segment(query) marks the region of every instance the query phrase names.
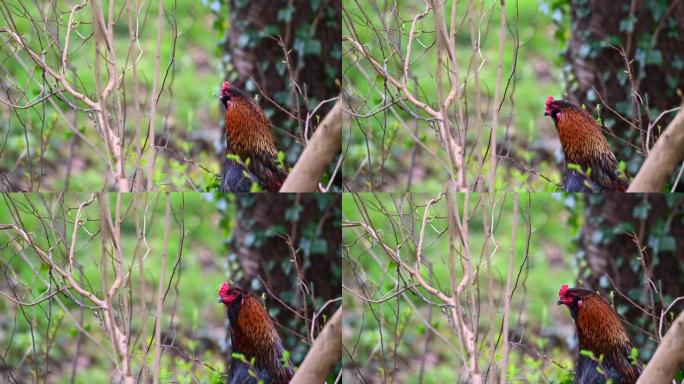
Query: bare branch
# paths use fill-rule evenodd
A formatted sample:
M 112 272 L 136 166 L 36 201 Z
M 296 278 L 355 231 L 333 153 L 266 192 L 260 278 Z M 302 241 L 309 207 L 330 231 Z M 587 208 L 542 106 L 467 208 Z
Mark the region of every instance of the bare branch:
M 681 162 L 684 157 L 684 109 L 680 109 L 679 113 L 675 117 L 660 136 L 638 173 L 628 188 L 627 192 L 660 192 L 677 165 Z
M 317 184 L 326 168 L 340 152 L 341 144 L 343 109 L 344 111 L 345 103 L 341 96 L 336 103 L 320 124 L 307 144 L 302 154 L 280 189 L 280 192 L 312 192 L 316 190 Z
M 340 307 L 330 319 L 316 339 L 303 362 L 290 382 L 291 384 L 310 383 L 323 383 L 331 369 L 341 360 L 342 342 L 341 320 L 342 318 L 342 308 Z
M 677 318 L 663 338 L 661 344 L 659 345 L 650 361 L 639 378 L 636 384 L 659 383 L 671 383 L 680 366 L 684 363 L 684 311 Z

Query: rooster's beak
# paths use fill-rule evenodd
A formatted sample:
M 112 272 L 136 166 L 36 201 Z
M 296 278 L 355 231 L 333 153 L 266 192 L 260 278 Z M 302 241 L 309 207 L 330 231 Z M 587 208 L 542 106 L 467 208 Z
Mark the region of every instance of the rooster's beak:
M 557 305 L 560 305 L 564 303 L 560 300 L 558 300 L 557 303 Z
M 222 303 L 222 298 L 220 297 L 218 298 L 217 299 L 217 303 Z
M 545 111 L 544 114 L 544 116 L 549 116 L 548 112 Z

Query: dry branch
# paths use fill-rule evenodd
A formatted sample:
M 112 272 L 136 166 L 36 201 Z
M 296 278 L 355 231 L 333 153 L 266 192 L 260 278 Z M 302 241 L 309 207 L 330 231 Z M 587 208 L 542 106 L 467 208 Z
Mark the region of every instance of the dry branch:
M 658 384 L 663 384 L 672 382 L 674 376 L 681 365 L 684 364 L 684 311 L 677 318 L 668 331 L 662 340 L 655 353 L 639 378 L 637 384 L 653 383 Z M 683 115 L 680 111 L 679 115 Z
M 657 192 L 661 191 L 667 179 L 684 157 L 684 108 L 682 108 L 665 130 L 656 143 L 643 164 L 635 178 L 628 188 L 627 192 Z
M 148 132 L 148 141 L 151 149 L 148 154 L 148 162 L 147 164 L 148 170 L 146 191 L 151 191 L 153 188 L 153 180 L 155 160 L 155 137 L 157 110 L 157 102 L 156 100 L 158 92 L 160 72 L 160 62 L 162 47 L 162 34 L 164 19 L 164 6 L 163 1 L 159 0 L 157 26 L 158 31 L 157 36 L 157 47 L 155 56 L 154 73 L 152 91 L 150 98 L 150 126 Z
M 165 13 L 164 2 L 159 0 L 156 26 L 156 49 L 150 49 L 155 55 L 155 66 L 150 81 L 152 88 L 148 110 L 144 116 L 149 116 L 149 131 L 142 137 L 142 92 L 138 78 L 137 67 L 145 52 L 139 40 L 144 31 L 149 8 L 129 0 L 125 1 L 130 41 L 125 58 L 116 55 L 121 45 L 114 30 L 124 27 L 123 6 L 115 11 L 115 2 L 82 0 L 62 11 L 52 10 L 56 19 L 50 20 L 40 11 L 35 14 L 26 7 L 16 16 L 33 26 L 28 30 L 18 30 L 12 19 L 11 5 L 3 5 L 2 21 L 12 21 L 0 27 L 0 39 L 4 47 L 10 47 L 10 58 L 28 73 L 34 72 L 34 66 L 42 72 L 42 82 L 33 77 L 32 81 L 40 90 L 41 96 L 26 104 L 0 99 L 0 103 L 5 104 L 12 109 L 28 109 L 46 101 L 62 116 L 62 120 L 77 137 L 94 149 L 107 169 L 101 190 L 114 189 L 121 192 L 153 190 L 155 161 L 159 147 L 155 143 L 155 129 L 160 115 L 158 105 L 165 83 L 160 75 L 160 67 L 164 52 L 161 48 L 164 24 L 175 15 Z M 92 48 L 94 80 L 92 84 L 79 78 L 82 69 L 75 64 L 73 58 Z M 92 130 L 99 137 L 93 141 L 89 132 L 76 127 L 76 116 L 86 116 L 92 123 Z M 45 152 L 45 148 L 35 150 L 27 143 L 26 154 L 29 167 L 29 181 L 42 179 L 45 175 L 31 172 L 32 152 Z M 132 94 L 134 131 L 127 129 L 127 98 Z M 26 99 L 32 98 L 10 74 L 7 83 Z M 175 54 L 177 33 L 174 33 L 170 63 L 166 71 L 167 76 Z M 64 112 L 64 107 L 76 112 L 73 118 Z M 24 130 L 31 128 L 17 116 Z M 37 43 L 45 40 L 49 42 L 48 49 Z M 48 135 L 41 132 L 41 140 L 48 142 Z M 131 171 L 130 163 L 135 163 L 135 170 Z M 49 30 L 39 25 L 51 25 Z M 38 190 L 31 184 L 28 190 Z M 36 19 L 37 14 L 42 16 L 41 20 Z M 67 180 L 71 176 L 68 169 Z
M 460 194 L 452 187 L 449 192 L 441 193 L 421 205 L 423 210 L 421 219 L 415 218 L 415 225 L 410 232 L 415 229 L 417 235 L 415 251 L 415 260 L 401 256 L 401 248 L 390 246 L 383 235 L 382 230 L 375 226 L 360 195 L 354 195 L 364 220 L 350 224 L 363 230 L 372 244 L 379 247 L 404 272 L 410 276 L 413 282 L 432 296 L 428 304 L 440 306 L 457 336 L 457 363 L 468 373 L 470 382 L 477 384 L 485 382 L 480 366 L 480 350 L 478 342 L 481 333 L 469 314 L 479 311 L 476 305 L 477 301 L 473 287 L 476 283 L 476 267 L 472 258 L 469 241 L 470 193 Z M 425 276 L 427 261 L 425 253 L 426 249 L 426 231 L 432 228 L 434 217 L 430 212 L 433 206 L 447 196 L 448 235 L 450 243 L 448 265 L 450 283 L 451 287 L 448 291 L 435 284 L 429 276 Z M 383 215 L 390 215 L 389 212 L 383 211 Z M 419 290 L 411 290 L 417 294 Z
M 124 194 L 91 194 L 87 200 L 61 202 L 63 216 L 46 214 L 34 206 L 30 197 L 25 197 L 21 194 L 7 194 L 3 196 L 12 215 L 12 223 L 0 224 L 0 238 L 9 237 L 7 244 L 15 247 L 17 253 L 34 273 L 48 288 L 32 300 L 28 300 L 14 292 L 7 294 L 0 292 L 0 299 L 5 298 L 20 306 L 33 306 L 49 299 L 61 306 L 64 314 L 83 336 L 87 337 L 113 365 L 113 382 L 128 384 L 151 381 L 144 378 L 151 364 L 146 357 L 149 349 L 142 348 L 146 358 L 141 359 L 138 354 L 143 343 L 155 343 L 154 367 L 155 379 L 159 379 L 162 351 L 161 339 L 164 313 L 164 299 L 168 291 L 167 287 L 174 278 L 173 273 L 170 278 L 165 278 L 166 262 L 168 257 L 172 219 L 170 194 L 166 194 L 166 203 L 162 263 L 155 316 L 155 331 L 150 339 L 147 335 L 148 308 L 134 309 L 129 297 L 132 292 L 131 283 L 134 271 L 139 271 L 141 280 L 145 278 L 143 262 L 148 253 L 156 256 L 157 252 L 148 246 L 147 233 L 142 227 L 152 225 L 150 207 L 155 199 L 148 194 L 135 194 L 133 204 L 141 204 L 135 218 L 143 222 L 137 232 L 138 236 L 135 248 L 147 252 L 138 258 L 128 259 L 123 249 L 122 227 L 127 221 L 124 209 Z M 99 283 L 84 285 L 82 265 L 92 261 L 84 255 L 83 244 L 99 238 L 101 244 Z M 58 235 L 64 248 L 46 247 L 41 237 L 25 226 L 24 219 L 39 217 L 47 228 L 61 228 Z M 84 328 L 83 312 L 87 308 L 99 321 L 108 344 Z M 135 337 L 136 332 L 131 330 L 133 316 L 142 317 L 143 337 Z M 60 296 L 80 307 L 81 316 L 78 321 L 65 306 Z M 38 268 L 43 265 L 49 268 L 49 278 L 41 276 Z M 31 211 L 18 209 L 24 198 Z M 98 231 L 89 231 L 89 225 L 97 224 Z M 145 299 L 145 288 L 135 294 Z M 40 266 L 31 262 L 34 257 L 38 259 Z M 44 209 L 53 209 L 46 201 Z M 21 282 L 31 292 L 30 284 Z M 139 368 L 143 378 L 136 378 Z M 67 219 L 72 228 L 63 225 Z
M 51 78 L 63 87 L 66 92 L 89 107 L 89 112 L 93 113 L 101 136 L 106 145 L 111 157 L 109 166 L 117 180 L 118 190 L 123 191 L 129 191 L 128 183 L 123 160 L 124 156 L 120 134 L 116 127 L 112 127 L 109 120 L 110 116 L 106 109 L 106 98 L 113 89 L 119 75 L 113 72 L 111 73 L 108 82 L 104 88 L 100 77 L 96 75 L 97 89 L 97 101 L 76 90 L 76 85 L 72 85 L 66 78 L 66 71 L 69 43 L 74 13 L 84 7 L 86 2 L 74 6 L 71 10 L 65 41 L 65 48 L 62 52 L 59 70 L 47 64 L 42 54 L 35 52 L 21 35 L 6 27 L 0 28 L 0 34 L 6 33 L 18 48 L 25 52 L 38 67 L 42 69 L 47 78 Z M 105 31 L 96 34 L 96 43 L 103 38 L 106 45 L 111 47 L 113 43 L 110 35 Z M 102 10 L 93 5 L 93 13 L 101 15 Z M 109 50 L 109 55 L 114 51 Z M 113 62 L 115 59 L 110 58 Z
M 291 384 L 304 383 L 320 383 L 324 382 L 329 372 L 341 359 L 342 343 L 341 328 L 342 308 L 340 307 L 331 318 L 318 336 L 303 362 L 290 382 Z
M 341 96 L 332 109 L 326 116 L 318 127 L 306 146 L 301 156 L 288 176 L 279 192 L 314 192 L 321 177 L 326 167 L 332 162 L 336 155 L 340 153 L 341 147 L 342 125 L 342 113 L 346 104 Z

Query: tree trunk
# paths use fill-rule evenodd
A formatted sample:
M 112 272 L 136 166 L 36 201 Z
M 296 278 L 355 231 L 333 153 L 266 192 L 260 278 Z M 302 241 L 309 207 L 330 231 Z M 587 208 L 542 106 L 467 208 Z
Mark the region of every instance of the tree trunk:
M 585 104 L 590 111 L 603 100 L 613 109 L 639 127 L 641 131 L 631 126 L 605 107 L 601 107 L 603 122 L 620 140 L 608 137 L 618 159 L 626 161 L 629 175 L 634 176 L 642 163 L 645 155 L 629 144 L 634 144 L 641 152 L 646 145 L 648 125 L 662 112 L 681 105 L 681 97 L 677 95 L 677 89 L 684 90 L 684 1 L 650 0 L 640 0 L 617 2 L 601 0 L 570 0 L 571 36 L 565 55 L 569 66 L 568 100 L 578 104 Z M 626 71 L 626 61 L 619 48 L 623 47 L 631 64 L 632 82 Z M 639 93 L 645 106 L 634 107 L 633 90 Z M 667 114 L 657 124 L 664 129 L 675 114 Z M 651 148 L 660 132 L 656 127 L 647 140 Z
M 317 124 L 333 108 L 334 102 L 326 103 L 316 110 L 316 116 L 311 116 L 307 131 L 305 122 L 308 116 L 321 102 L 339 96 L 341 88 L 341 0 L 310 1 L 306 0 L 229 0 L 230 24 L 223 49 L 228 71 L 227 79 L 253 95 L 259 95 L 259 104 L 265 111 L 273 126 L 278 149 L 285 152 L 288 165 L 293 165 L 299 157 L 303 145 L 310 137 Z M 335 170 L 335 161 L 326 168 L 328 176 Z M 333 185 L 341 189 L 341 178 L 338 173 Z
M 646 367 L 637 384 L 658 383 L 667 383 L 672 382 L 678 370 L 684 362 L 684 312 L 682 312 L 672 325 L 663 338 L 663 342 L 658 348 L 653 358 Z
M 581 232 L 579 252 L 580 276 L 590 289 L 601 289 L 605 293 L 613 290 L 610 280 L 615 284 L 615 288 L 656 315 L 676 297 L 684 295 L 684 286 L 682 278 L 684 274 L 684 195 L 603 193 L 605 194 L 585 194 L 584 225 Z M 628 322 L 653 334 L 658 331 L 655 321 L 615 292 L 615 303 Z M 648 341 L 646 335 L 628 326 L 628 331 L 635 336 L 632 340 L 639 349 L 641 357 L 650 357 L 654 347 L 653 340 Z M 652 309 L 650 292 L 644 283 L 648 277 L 658 289 L 662 289 L 663 297 L 654 294 Z M 639 248 L 630 234 L 636 234 L 643 248 L 643 264 Z M 684 303 L 680 303 L 672 310 L 675 314 L 684 309 Z
M 342 351 L 342 334 L 341 330 L 342 314 L 342 308 L 340 307 L 326 324 L 325 328 L 320 332 L 306 358 L 297 371 L 291 382 L 292 384 L 311 383 L 321 383 L 326 381 L 326 377 L 335 365 L 340 363 Z
M 336 96 L 340 93 L 341 57 L 341 0 L 325 0 L 314 2 L 302 0 L 288 1 L 256 0 L 246 1 L 230 0 L 230 19 L 231 25 L 224 49 L 234 67 L 238 79 L 230 79 L 243 88 L 250 79 L 254 80 L 265 94 L 289 108 L 295 106 L 295 101 L 291 97 L 291 80 L 297 83 L 312 101 L 317 102 Z M 288 115 L 269 104 L 267 106 L 274 109 L 272 120 L 274 125 L 280 127 L 282 122 L 291 119 Z M 290 74 L 284 64 L 284 50 L 279 44 L 277 37 L 281 37 L 289 53 L 293 71 Z M 331 104 L 318 111 L 323 116 L 331 109 Z M 299 117 L 306 118 L 305 107 Z M 317 105 L 313 103 L 311 110 Z
M 309 301 L 306 309 L 310 319 L 314 309 L 320 309 L 320 305 L 326 301 L 341 296 L 341 272 L 339 267 L 341 258 L 341 199 L 339 194 L 235 194 L 236 209 L 235 224 L 229 244 L 229 260 L 237 261 L 239 265 L 234 274 L 236 283 L 243 287 L 266 295 L 269 305 L 282 308 L 275 318 L 283 325 L 292 320 L 292 313 L 276 301 L 271 299 L 259 280 L 259 276 L 272 293 L 288 302 L 294 308 L 304 310 L 304 303 L 298 283 L 302 280 L 316 299 L 323 300 L 314 307 Z M 298 252 L 297 257 L 298 270 L 294 266 L 292 252 L 286 241 L 285 236 L 291 236 L 293 245 Z M 325 313 L 329 318 L 334 312 L 334 306 L 330 306 Z

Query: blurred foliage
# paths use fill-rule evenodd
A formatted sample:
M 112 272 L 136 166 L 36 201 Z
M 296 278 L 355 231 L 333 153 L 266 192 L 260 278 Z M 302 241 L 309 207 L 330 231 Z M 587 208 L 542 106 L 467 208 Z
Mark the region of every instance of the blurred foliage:
M 169 260 L 165 277 L 174 276 L 166 302 L 162 326 L 165 335 L 174 335 L 173 344 L 179 348 L 166 350 L 162 361 L 168 376 L 186 382 L 193 377 L 208 381 L 209 377 L 221 371 L 223 358 L 215 348 L 219 335 L 211 335 L 223 323 L 223 308 L 215 303 L 216 291 L 223 274 L 215 259 L 221 250 L 215 239 L 222 236 L 216 225 L 219 219 L 215 209 L 199 194 L 172 194 L 173 213 L 169 243 Z M 0 368 L 0 376 L 5 377 L 10 373 L 22 383 L 30 377 L 43 377 L 45 368 L 49 368 L 48 383 L 70 383 L 72 365 L 76 364 L 78 374 L 76 382 L 108 382 L 114 365 L 109 356 L 113 354 L 98 312 L 86 309 L 81 312 L 73 299 L 79 295 L 60 293 L 53 298 L 31 307 L 18 307 L 3 298 L 0 302 L 0 349 L 7 352 Z M 26 194 L 4 195 L 0 208 L 0 224 L 12 223 L 11 212 L 16 210 L 23 225 L 44 246 L 52 245 L 54 259 L 61 260 L 66 257 L 61 239 L 70 237 L 78 203 L 88 198 L 83 194 L 48 195 Z M 0 290 L 6 293 L 15 292 L 26 301 L 40 299 L 49 288 L 61 283 L 23 242 L 18 242 L 10 231 L 2 231 L 0 251 Z M 139 289 L 139 278 L 136 271 L 131 283 L 130 299 L 136 315 L 132 317 L 131 329 L 139 336 L 143 301 L 151 308 L 161 269 L 161 251 L 164 245 L 164 195 L 148 194 L 150 209 L 147 213 L 147 245 L 150 251 L 145 260 L 145 276 L 147 291 L 143 297 Z M 75 278 L 101 297 L 101 250 L 99 208 L 96 203 L 84 210 L 84 226 L 80 233 L 74 257 L 79 272 Z M 122 194 L 123 205 L 130 216 L 121 226 L 121 242 L 126 265 L 130 265 L 136 252 L 136 234 L 131 211 L 132 195 Z M 189 354 L 219 371 L 215 372 L 200 364 L 191 364 L 186 359 Z M 139 367 L 142 351 L 136 348 L 132 354 L 133 367 Z M 78 331 L 75 323 L 81 315 L 83 319 L 83 329 L 93 337 L 87 337 Z M 51 217 L 58 217 L 63 226 L 49 227 Z M 153 326 L 154 318 L 151 312 L 146 325 L 150 330 Z M 182 235 L 185 243 L 181 254 L 179 247 Z M 76 337 L 81 339 L 80 350 L 76 349 Z M 108 196 L 113 208 L 115 198 L 113 194 Z M 197 285 L 198 281 L 215 282 Z M 33 215 L 34 208 L 40 217 Z M 180 260 L 176 267 L 177 256 Z
M 158 104 L 157 135 L 165 141 L 165 148 L 158 153 L 165 161 L 160 161 L 154 179 L 157 187 L 186 190 L 192 184 L 199 188 L 213 179 L 212 175 L 185 161 L 179 152 L 218 173 L 219 158 L 212 146 L 221 144 L 213 141 L 212 131 L 219 137 L 221 119 L 216 96 L 222 79 L 217 63 L 213 56 L 218 35 L 210 32 L 214 18 L 206 2 L 166 1 L 161 50 L 161 80 L 166 80 Z M 87 144 L 69 129 L 71 124 L 104 153 L 104 144 L 96 131 L 95 124 L 86 113 L 75 111 L 58 95 L 25 110 L 12 110 L 0 103 L 0 129 L 3 133 L 0 148 L 0 173 L 12 172 L 10 177 L 19 189 L 28 189 L 30 173 L 35 189 L 57 191 L 67 188 L 67 165 L 71 167 L 71 178 L 68 182 L 68 189 L 78 191 L 102 190 L 107 169 L 105 161 Z M 9 45 L 0 51 L 3 80 L 0 86 L 0 94 L 13 94 L 15 104 L 24 105 L 39 98 L 42 87 L 49 86 L 39 68 Z M 76 14 L 69 57 L 67 78 L 91 97 L 95 98 L 94 44 L 91 12 L 87 7 Z M 159 2 L 150 2 L 141 6 L 138 32 L 140 53 L 135 50 L 140 84 L 143 136 L 149 123 L 149 105 L 156 49 L 156 16 Z M 59 17 L 65 25 L 70 8 L 76 1 L 58 3 L 52 8 L 15 0 L 7 0 L 1 7 L 4 11 L 0 17 L 0 26 L 12 26 L 25 37 L 36 51 L 41 52 L 48 41 L 33 28 L 39 28 L 29 19 L 42 20 L 41 12 L 45 12 L 45 17 Z M 130 43 L 125 8 L 115 27 L 114 43 L 118 59 L 125 60 Z M 132 77 L 128 72 L 123 86 L 127 91 L 125 106 L 128 110 L 124 133 L 131 143 L 135 126 L 132 109 Z M 45 49 L 45 60 L 55 68 L 61 60 L 61 52 Z M 126 169 L 129 175 L 137 155 L 130 152 Z M 61 24 L 58 36 L 65 36 L 66 28 Z M 125 3 L 117 0 L 116 11 Z M 175 29 L 178 34 L 177 40 L 172 36 Z M 6 14 L 12 14 L 11 25 Z
M 583 202 L 572 195 L 554 194 L 520 194 L 520 219 L 516 244 L 514 279 L 519 272 L 519 282 L 511 303 L 510 338 L 520 343 L 512 346 L 509 361 L 509 381 L 571 383 L 574 355 L 565 344 L 576 345 L 573 321 L 566 309 L 556 305 L 558 289 L 562 283 L 572 284 L 578 269 L 567 256 L 575 251 L 573 236 L 577 236 L 582 224 L 582 216 L 572 218 L 565 208 L 582 212 Z M 425 384 L 458 381 L 458 349 L 454 349 L 456 333 L 440 309 L 425 304 L 416 293 L 410 291 L 381 303 L 364 303 L 345 289 L 343 295 L 345 314 L 342 339 L 347 352 L 342 357 L 346 377 L 358 379 L 353 370 L 359 370 L 370 378 L 393 374 L 398 382 L 414 382 L 418 380 L 421 358 L 426 360 Z M 379 245 L 366 243 L 369 238 L 351 224 L 362 219 L 356 200 L 363 200 L 373 225 L 392 249 L 400 249 L 403 260 L 410 262 L 415 259 L 413 242 L 406 239 L 402 224 L 415 234 L 419 229 L 426 201 L 436 196 L 426 194 L 398 195 L 345 194 L 343 202 L 343 219 L 350 224 L 343 229 L 343 282 L 347 288 L 377 299 L 390 296 L 412 282 L 404 273 L 399 277 L 397 265 L 391 261 L 385 265 L 383 251 Z M 492 275 L 496 292 L 489 291 L 483 253 L 493 252 L 482 248 L 485 236 L 479 204 L 486 204 L 484 195 L 472 194 L 468 237 L 473 263 L 480 266 L 476 283 L 479 294 L 479 330 L 498 332 L 501 322 L 501 291 L 505 284 L 510 249 L 513 205 L 511 196 L 500 195 L 493 217 L 497 222 L 494 235 L 497 247 L 492 260 Z M 446 203 L 443 199 L 431 208 L 424 244 L 425 266 L 422 274 L 438 288 L 449 291 L 448 252 Z M 491 294 L 497 307 L 495 324 L 487 324 L 488 299 Z M 488 367 L 489 347 L 480 338 L 480 367 Z M 525 258 L 528 224 L 532 230 L 526 262 Z M 438 337 L 427 328 L 427 323 L 438 332 Z M 502 357 L 498 350 L 494 356 L 499 363 Z M 424 347 L 428 336 L 431 344 Z M 421 288 L 423 297 L 430 297 Z M 559 368 L 554 362 L 563 365 L 565 369 Z M 462 210 L 463 200 L 457 203 Z M 395 362 L 398 370 L 393 372 Z

